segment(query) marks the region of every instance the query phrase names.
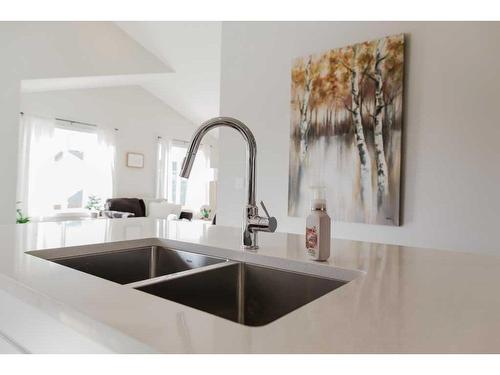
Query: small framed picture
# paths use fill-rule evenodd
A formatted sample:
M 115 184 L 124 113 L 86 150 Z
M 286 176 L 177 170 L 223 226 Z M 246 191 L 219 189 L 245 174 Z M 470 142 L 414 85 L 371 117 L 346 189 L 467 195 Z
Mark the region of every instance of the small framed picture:
M 135 153 L 129 152 L 127 154 L 127 166 L 133 168 L 143 168 L 144 166 L 144 155 L 139 153 Z

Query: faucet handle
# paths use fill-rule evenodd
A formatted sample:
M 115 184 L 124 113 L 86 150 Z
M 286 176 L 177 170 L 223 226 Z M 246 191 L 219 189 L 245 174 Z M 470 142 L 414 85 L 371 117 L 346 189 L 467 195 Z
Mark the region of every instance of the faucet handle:
M 260 201 L 260 203 L 268 219 L 269 218 L 271 217 L 266 208 L 266 206 L 265 206 L 263 201 Z
M 263 201 L 260 202 L 260 203 L 264 212 L 267 217 L 267 219 L 264 218 L 262 219 L 265 223 L 263 228 L 259 229 L 259 230 L 267 232 L 275 232 L 277 228 L 277 220 L 275 217 L 271 217 Z

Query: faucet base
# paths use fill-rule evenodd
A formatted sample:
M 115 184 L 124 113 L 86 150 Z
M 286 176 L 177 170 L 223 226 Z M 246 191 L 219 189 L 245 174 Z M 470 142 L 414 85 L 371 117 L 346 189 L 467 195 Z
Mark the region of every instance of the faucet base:
M 245 230 L 242 235 L 242 248 L 245 250 L 254 251 L 258 249 L 257 240 L 257 232 L 251 232 L 247 230 Z
M 246 250 L 251 251 L 255 251 L 259 249 L 259 246 L 257 245 L 249 245 L 251 246 L 246 245 L 242 245 L 243 249 Z

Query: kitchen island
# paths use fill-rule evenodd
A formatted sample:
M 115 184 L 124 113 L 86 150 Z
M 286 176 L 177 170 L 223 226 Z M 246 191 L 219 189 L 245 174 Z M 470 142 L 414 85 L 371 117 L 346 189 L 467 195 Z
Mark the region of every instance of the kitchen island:
M 17 352 L 56 353 L 102 352 L 135 353 L 470 353 L 500 353 L 500 296 L 495 289 L 500 283 L 500 257 L 333 239 L 330 261 L 322 263 L 312 262 L 305 256 L 303 235 L 281 233 L 259 233 L 259 249 L 254 252 L 241 250 L 241 229 L 236 228 L 143 218 L 63 222 L 0 226 L 0 304 L 0 344 Z M 343 280 L 346 284 L 268 324 L 256 327 L 247 326 L 43 259 L 111 251 L 142 246 L 159 246 L 296 272 Z

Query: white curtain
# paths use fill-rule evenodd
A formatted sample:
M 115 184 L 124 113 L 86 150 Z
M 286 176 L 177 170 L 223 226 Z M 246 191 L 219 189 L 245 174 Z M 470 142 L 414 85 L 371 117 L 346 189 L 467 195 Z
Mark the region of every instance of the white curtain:
M 53 148 L 54 150 L 53 139 L 55 124 L 55 120 L 36 117 L 27 115 L 21 117 L 19 144 L 17 196 L 17 200 L 21 202 L 20 206 L 24 213 L 32 217 L 36 217 L 49 215 L 52 211 L 52 205 L 53 199 L 50 199 L 50 195 L 53 190 L 51 186 L 54 182 L 50 177 L 45 175 L 43 172 L 49 168 L 46 167 L 54 162 Z
M 115 178 L 115 130 L 78 126 L 71 124 L 58 125 L 55 120 L 26 115 L 21 117 L 20 134 L 18 182 L 17 187 L 17 199 L 23 212 L 35 220 L 62 213 L 61 208 L 67 211 L 74 207 L 66 207 L 69 197 L 80 190 L 84 193 L 81 204 L 85 205 L 88 195 L 95 195 L 104 200 L 114 196 Z M 64 156 L 79 151 L 83 157 L 75 165 L 75 158 Z M 82 207 L 75 210 L 83 210 Z
M 169 145 L 169 141 L 162 138 L 163 137 L 157 137 L 157 159 L 156 182 L 156 195 L 155 193 L 157 199 L 168 199 L 167 190 L 167 181 L 168 163 Z
M 97 132 L 98 146 L 96 150 L 90 153 L 88 160 L 90 162 L 90 166 L 95 174 L 90 180 L 89 190 L 92 194 L 102 198 L 104 201 L 108 198 L 116 197 L 116 170 L 115 166 L 116 152 L 116 130 L 98 127 Z

